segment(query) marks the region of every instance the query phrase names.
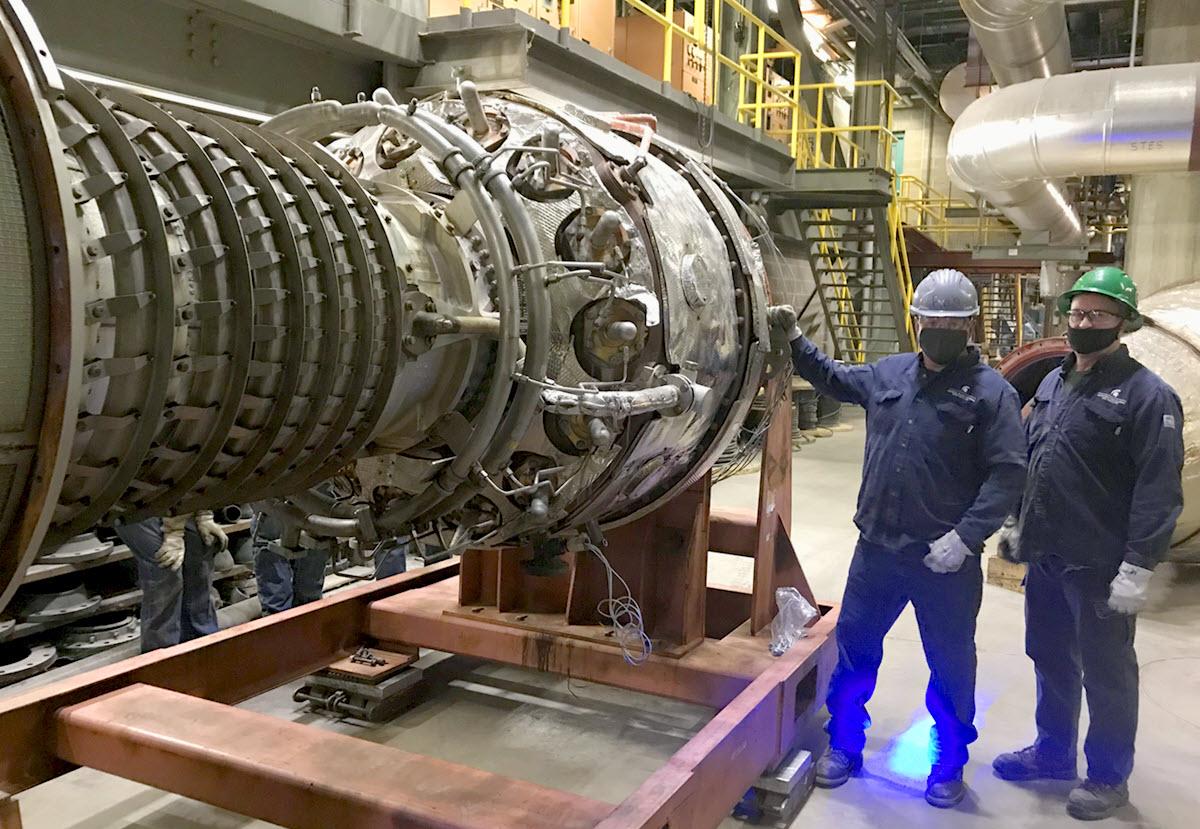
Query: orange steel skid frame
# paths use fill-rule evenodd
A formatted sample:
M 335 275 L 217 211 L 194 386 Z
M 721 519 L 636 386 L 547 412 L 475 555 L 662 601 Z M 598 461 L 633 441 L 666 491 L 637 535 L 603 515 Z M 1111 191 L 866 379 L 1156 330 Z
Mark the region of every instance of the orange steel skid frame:
M 795 745 L 817 748 L 823 696 L 833 667 L 836 608 L 826 606 L 805 637 L 777 659 L 766 648 L 776 586 L 793 585 L 813 599 L 790 542 L 791 426 L 785 396 L 767 432 L 757 514 L 710 511 L 708 478 L 653 515 L 610 534 L 607 553 L 635 590 L 644 589 L 647 631 L 672 643 L 633 668 L 594 622 L 596 571 L 580 557 L 572 561 L 564 595 L 520 576 L 517 550 L 475 554 L 338 593 L 318 602 L 165 650 L 154 652 L 0 701 L 0 829 L 21 826 L 14 795 L 82 764 L 288 827 L 486 827 L 490 829 L 647 829 L 716 827 L 761 773 L 784 758 Z M 622 803 L 607 803 L 232 707 L 235 703 L 314 671 L 365 644 L 420 646 L 517 665 L 715 707 L 716 716 Z M 752 592 L 707 584 L 707 551 L 754 557 Z M 786 379 L 768 383 L 769 394 Z

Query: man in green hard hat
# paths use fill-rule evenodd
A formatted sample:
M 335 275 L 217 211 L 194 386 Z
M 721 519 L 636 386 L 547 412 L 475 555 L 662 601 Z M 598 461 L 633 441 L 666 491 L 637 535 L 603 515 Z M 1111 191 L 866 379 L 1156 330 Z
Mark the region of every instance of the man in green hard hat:
M 1138 704 L 1138 665 L 1133 645 L 1136 614 L 1145 606 L 1151 573 L 1164 557 L 1182 506 L 1182 411 L 1178 396 L 1163 380 L 1132 358 L 1120 339 L 1121 333 L 1140 322 L 1135 284 L 1120 267 L 1099 267 L 1084 274 L 1060 300 L 1059 309 L 1067 318 L 1071 355 L 1039 385 L 1025 424 L 1030 459 L 1018 524 L 1003 531 L 1000 543 L 1010 556 L 1028 562 L 1026 582 L 1026 652 L 1033 661 L 1037 684 L 1036 741 L 1025 749 L 997 756 L 992 767 L 1003 780 L 1076 779 L 1078 728 L 1082 697 L 1086 691 L 1090 723 L 1084 745 L 1088 777 L 1069 794 L 1067 812 L 1080 820 L 1104 819 L 1129 801 L 1127 781 L 1133 766 Z

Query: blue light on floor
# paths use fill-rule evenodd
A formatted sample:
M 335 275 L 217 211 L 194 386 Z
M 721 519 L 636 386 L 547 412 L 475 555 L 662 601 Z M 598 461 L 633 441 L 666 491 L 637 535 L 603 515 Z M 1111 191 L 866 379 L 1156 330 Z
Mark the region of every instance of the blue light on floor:
M 890 771 L 902 777 L 915 780 L 924 779 L 929 773 L 931 765 L 930 743 L 933 718 L 926 714 L 917 718 L 909 727 L 889 744 L 886 750 L 887 766 Z
M 889 743 L 884 752 L 888 770 L 898 776 L 913 780 L 923 780 L 929 774 L 933 759 L 933 718 L 927 712 L 914 716 L 914 720 L 908 728 Z M 976 699 L 977 706 L 975 724 L 978 731 L 984 727 L 985 714 L 994 700 L 996 694 L 988 693 L 979 693 Z

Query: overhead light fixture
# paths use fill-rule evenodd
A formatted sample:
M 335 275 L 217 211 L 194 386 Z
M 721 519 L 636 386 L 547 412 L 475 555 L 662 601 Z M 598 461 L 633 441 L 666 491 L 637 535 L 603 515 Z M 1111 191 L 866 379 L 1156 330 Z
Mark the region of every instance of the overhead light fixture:
M 767 7 L 771 13 L 778 13 L 778 0 L 767 0 Z

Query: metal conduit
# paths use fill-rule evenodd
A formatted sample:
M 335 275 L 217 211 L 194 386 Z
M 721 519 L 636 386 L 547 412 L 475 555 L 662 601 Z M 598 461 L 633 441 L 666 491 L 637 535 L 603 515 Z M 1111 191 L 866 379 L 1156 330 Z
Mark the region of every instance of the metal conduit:
M 995 78 L 1002 86 L 1069 73 L 1072 67 L 1063 0 L 960 0 Z M 1079 243 L 1085 241 L 1083 224 L 1059 184 L 1028 174 L 1006 185 L 984 183 L 978 186 L 958 174 L 956 152 L 970 152 L 970 145 L 956 136 L 964 119 L 978 124 L 980 117 L 970 115 L 977 104 L 993 96 L 986 96 L 964 110 L 952 130 L 947 152 L 947 167 L 954 185 L 976 193 L 995 205 L 1022 231 L 1048 231 L 1051 243 Z
M 952 129 L 946 161 L 953 180 L 1004 207 L 1007 194 L 1044 191 L 1044 197 L 1009 203 L 1007 212 L 1022 229 L 1050 229 L 1052 241 L 1069 241 L 1079 227 L 1077 216 L 1048 180 L 1062 177 L 1200 170 L 1200 148 L 1194 145 L 1200 98 L 1200 63 L 1102 70 L 1030 81 L 992 93 L 968 107 Z

